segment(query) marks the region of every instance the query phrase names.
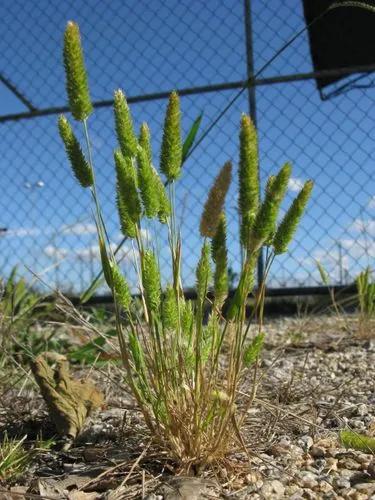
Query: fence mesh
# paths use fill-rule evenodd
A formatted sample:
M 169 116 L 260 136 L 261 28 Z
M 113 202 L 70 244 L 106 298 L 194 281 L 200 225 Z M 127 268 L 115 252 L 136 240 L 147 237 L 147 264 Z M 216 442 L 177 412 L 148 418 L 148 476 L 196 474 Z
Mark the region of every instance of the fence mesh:
M 0 199 L 0 242 L 1 273 L 5 277 L 17 263 L 23 273 L 30 269 L 40 275 L 52 287 L 57 286 L 66 292 L 79 293 L 88 285 L 100 267 L 95 231 L 90 215 L 90 197 L 79 188 L 72 177 L 56 128 L 58 108 L 66 106 L 65 83 L 61 57 L 62 35 L 67 20 L 73 19 L 80 24 L 93 101 L 105 101 L 89 121 L 100 194 L 111 239 L 115 246 L 121 239 L 114 201 L 114 171 L 112 153 L 115 146 L 112 110 L 105 104 L 112 99 L 113 90 L 121 86 L 129 97 L 140 97 L 130 106 L 137 129 L 146 120 L 152 130 L 156 164 L 166 103 L 164 95 L 172 89 L 192 89 L 181 100 L 185 135 L 199 114 L 203 113 L 201 131 L 205 130 L 238 92 L 239 82 L 248 79 L 245 24 L 249 21 L 243 3 L 236 0 L 132 2 L 128 0 L 96 1 L 6 1 L 0 4 L 0 75 L 0 161 L 2 192 Z M 276 261 L 269 279 L 270 287 L 307 286 L 321 284 L 314 260 L 318 259 L 325 265 L 334 283 L 346 284 L 375 257 L 375 187 L 374 176 L 375 116 L 373 74 L 364 75 L 361 85 L 322 101 L 314 80 L 303 75 L 312 71 L 306 31 L 300 36 L 257 77 L 255 89 L 256 114 L 259 137 L 261 179 L 263 186 L 267 176 L 289 159 L 295 167 L 289 188 L 288 203 L 306 178 L 313 178 L 316 184 L 309 210 L 289 252 Z M 247 89 L 206 137 L 185 164 L 184 173 L 177 190 L 178 209 L 184 240 L 184 275 L 186 287 L 194 284 L 194 269 L 200 249 L 199 219 L 207 191 L 220 166 L 228 159 L 238 162 L 238 128 L 241 112 L 250 112 Z M 255 74 L 304 24 L 302 2 L 252 0 L 251 6 L 254 70 Z M 230 264 L 234 273 L 239 269 L 238 225 L 236 212 L 237 190 L 234 182 L 228 197 Z M 145 228 L 159 249 L 164 278 L 168 279 L 168 258 L 164 233 L 152 226 Z M 136 280 L 131 245 L 126 242 L 121 252 L 123 266 L 134 285 Z

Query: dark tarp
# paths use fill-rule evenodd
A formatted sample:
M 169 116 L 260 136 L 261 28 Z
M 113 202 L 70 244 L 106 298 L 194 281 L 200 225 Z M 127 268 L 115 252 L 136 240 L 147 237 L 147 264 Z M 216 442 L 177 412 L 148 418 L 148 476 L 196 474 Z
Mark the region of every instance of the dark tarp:
M 354 68 L 360 66 L 371 65 L 375 63 L 375 13 L 363 8 L 350 6 L 331 9 L 308 29 L 310 48 L 314 71 L 329 70 L 344 68 Z M 303 0 L 305 20 L 307 25 L 324 12 L 331 4 L 339 4 L 340 0 Z M 316 78 L 318 89 L 322 88 L 346 76 L 329 76 Z M 375 0 L 356 0 L 356 4 L 367 4 L 375 7 Z M 341 4 L 350 3 L 341 0 Z

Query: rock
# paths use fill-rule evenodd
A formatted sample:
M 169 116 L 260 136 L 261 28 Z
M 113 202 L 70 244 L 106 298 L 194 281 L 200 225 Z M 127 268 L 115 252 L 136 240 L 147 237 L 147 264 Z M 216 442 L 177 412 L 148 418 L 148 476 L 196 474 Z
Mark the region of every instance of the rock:
M 285 447 L 289 447 L 291 444 L 291 440 L 289 436 L 282 436 L 279 441 L 278 444 Z
M 350 488 L 348 488 L 346 489 L 340 490 L 340 495 L 342 496 L 338 496 L 334 499 L 336 500 L 338 499 L 343 500 L 347 500 L 348 498 L 352 499 L 354 494 L 355 496 L 357 493 L 354 489 Z
M 315 469 L 319 471 L 319 472 L 325 469 L 326 469 L 326 460 L 322 458 L 319 458 L 314 461 Z
M 315 492 L 310 489 L 306 488 L 303 491 L 303 497 L 301 498 L 311 500 L 316 500 L 317 498 L 317 496 Z
M 312 489 L 312 490 L 318 486 L 318 484 L 317 475 L 311 472 L 307 471 L 302 471 L 300 477 L 301 475 L 301 483 L 304 488 Z
M 375 479 L 375 460 L 372 460 L 368 466 L 367 468 L 367 472 L 372 479 Z
M 298 498 L 302 497 L 303 493 L 303 489 L 299 486 L 297 484 L 293 483 L 294 484 L 289 484 L 286 488 L 284 494 L 287 498 L 294 498 L 293 494 L 294 496 L 295 494 L 297 499 Z
M 358 470 L 362 467 L 361 466 L 357 461 L 352 458 L 346 458 L 339 460 L 339 467 L 345 469 L 354 470 Z
M 336 482 L 336 486 L 340 489 L 349 489 L 351 486 L 350 482 L 348 479 L 344 477 L 340 477 Z
M 368 454 L 364 453 L 357 453 L 356 458 L 357 461 L 362 464 L 368 464 L 368 463 L 370 459 Z
M 324 493 L 328 493 L 333 490 L 333 486 L 329 483 L 327 481 L 323 480 L 319 485 L 319 488 L 320 492 Z
M 271 480 L 273 481 L 265 482 L 263 485 L 260 492 L 266 499 L 271 498 L 277 500 L 275 499 L 280 499 L 284 496 L 285 488 L 283 484 L 278 480 Z
M 366 404 L 359 404 L 357 408 L 357 414 L 362 417 L 368 414 L 368 408 Z
M 313 440 L 311 436 L 305 435 L 306 436 L 302 436 L 297 442 L 301 447 L 303 449 L 306 451 L 308 451 L 313 445 Z
M 352 494 L 350 498 L 353 500 L 368 500 L 368 498 L 369 498 L 367 494 L 359 493 L 360 492 L 356 492 Z M 372 500 L 372 496 L 371 499 Z
M 375 484 L 373 483 L 357 483 L 354 487 L 356 490 L 361 492 L 362 493 L 366 493 L 369 495 L 375 493 Z
M 293 495 L 288 497 L 291 500 L 303 500 L 304 496 L 303 497 L 304 492 L 301 488 L 299 491 L 294 493 Z
M 353 473 L 353 471 L 345 469 L 341 469 L 340 472 L 340 476 L 343 478 L 345 478 L 349 480 L 350 477 Z
M 162 484 L 157 493 L 161 494 L 164 500 L 196 500 L 206 498 L 219 498 L 217 484 L 213 481 L 192 477 L 185 477 L 181 476 L 179 477 L 174 477 Z
M 312 446 L 309 451 L 310 455 L 314 458 L 321 458 L 325 457 L 325 450 L 322 448 L 316 446 Z
M 337 471 L 338 469 L 338 460 L 332 457 L 328 457 L 326 461 L 326 465 L 325 469 L 329 471 Z
M 289 453 L 289 444 L 288 446 L 284 446 L 280 444 L 274 444 L 269 450 L 270 454 L 275 457 L 285 455 Z
M 370 477 L 367 473 L 361 472 L 356 472 L 350 476 L 350 481 L 352 486 L 359 483 L 363 483 L 369 480 L 370 478 Z

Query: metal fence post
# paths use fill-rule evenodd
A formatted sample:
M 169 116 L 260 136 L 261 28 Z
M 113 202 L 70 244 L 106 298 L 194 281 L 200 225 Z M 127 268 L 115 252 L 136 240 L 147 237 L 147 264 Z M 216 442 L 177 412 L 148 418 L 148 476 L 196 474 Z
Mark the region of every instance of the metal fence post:
M 255 127 L 257 127 L 256 102 L 256 88 L 254 78 L 253 42 L 252 31 L 251 0 L 244 0 L 244 15 L 245 37 L 246 52 L 247 80 L 249 114 L 253 122 Z M 257 274 L 258 288 L 263 280 L 264 272 L 264 260 L 263 251 L 261 248 L 258 260 L 257 269 Z M 260 174 L 259 176 L 259 183 L 260 181 Z

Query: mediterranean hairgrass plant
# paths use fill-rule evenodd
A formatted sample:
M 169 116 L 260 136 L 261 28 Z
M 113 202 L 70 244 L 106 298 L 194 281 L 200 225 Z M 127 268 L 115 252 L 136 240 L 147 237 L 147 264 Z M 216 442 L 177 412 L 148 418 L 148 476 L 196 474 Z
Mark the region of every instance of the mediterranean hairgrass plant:
M 207 198 L 200 224 L 202 247 L 196 270 L 196 299 L 194 303 L 185 300 L 181 275 L 182 245 L 176 210 L 176 186 L 184 157 L 179 96 L 174 92 L 170 95 L 165 117 L 160 156 L 160 172 L 155 168 L 149 128 L 143 123 L 138 137 L 134 130 L 131 114 L 124 93 L 118 89 L 114 95 L 114 123 L 119 147 L 114 152 L 116 179 L 116 198 L 121 230 L 134 243 L 143 312 L 141 316 L 134 311 L 132 298 L 126 278 L 116 262 L 105 227 L 95 177 L 87 120 L 93 111 L 91 103 L 78 26 L 69 21 L 64 36 L 64 59 L 70 108 L 74 119 L 82 124 L 86 142 L 85 148 L 81 147 L 67 118 L 59 117 L 59 130 L 75 176 L 82 187 L 91 190 L 103 272 L 114 299 L 117 333 L 127 381 L 152 434 L 185 471 L 202 467 L 223 458 L 235 444 L 243 445 L 240 432 L 248 407 L 240 409 L 238 391 L 248 371 L 257 365 L 264 338 L 262 319 L 265 287 L 264 282 L 257 292 L 254 313 L 258 317 L 259 332 L 250 339 L 250 322 L 246 317 L 247 296 L 254 290 L 254 275 L 257 259 L 262 247 L 266 247 L 266 277 L 276 255 L 286 252 L 309 198 L 314 183 L 307 181 L 279 225 L 277 219 L 291 173 L 291 164 L 285 164 L 277 174 L 269 178 L 263 201 L 260 201 L 258 176 L 257 133 L 249 117 L 242 115 L 240 132 L 239 192 L 240 236 L 243 260 L 238 287 L 229 301 L 228 294 L 228 265 L 227 261 L 225 199 L 232 177 L 232 165 L 228 161 L 220 170 Z M 167 232 L 171 259 L 171 281 L 163 289 L 158 254 L 153 245 L 142 236 L 146 218 L 164 226 Z M 250 405 L 255 395 L 256 381 L 254 376 L 254 387 L 250 388 Z M 228 305 L 225 316 L 222 307 L 227 300 Z M 209 301 L 208 292 L 212 290 L 214 299 Z M 204 317 L 209 304 L 209 318 Z

